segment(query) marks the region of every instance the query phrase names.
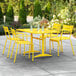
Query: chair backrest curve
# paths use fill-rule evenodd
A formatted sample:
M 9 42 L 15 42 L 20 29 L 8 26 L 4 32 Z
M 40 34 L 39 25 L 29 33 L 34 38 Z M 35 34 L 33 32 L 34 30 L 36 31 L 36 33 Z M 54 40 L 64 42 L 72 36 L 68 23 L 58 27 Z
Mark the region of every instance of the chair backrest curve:
M 7 26 L 3 26 L 4 31 L 7 38 L 11 38 L 10 33 L 10 31 Z

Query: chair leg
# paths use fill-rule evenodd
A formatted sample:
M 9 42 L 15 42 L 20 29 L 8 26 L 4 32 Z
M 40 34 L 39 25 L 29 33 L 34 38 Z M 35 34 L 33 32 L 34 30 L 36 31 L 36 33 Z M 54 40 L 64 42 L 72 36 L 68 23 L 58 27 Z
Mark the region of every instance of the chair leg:
M 17 44 L 16 53 L 15 52 L 14 63 L 15 63 L 18 50 L 18 45 L 20 44 Z
M 51 55 L 51 41 L 49 39 L 49 52 Z
M 28 37 L 26 35 L 26 41 L 28 41 Z
M 25 56 L 25 43 L 24 46 L 24 52 L 23 56 Z
M 54 44 L 52 40 L 52 45 L 54 51 Z
M 41 40 L 39 40 L 39 50 L 41 50 Z
M 30 60 L 30 55 L 31 45 L 29 45 L 29 58 Z
M 6 39 L 3 51 L 2 55 L 3 54 L 4 55 L 6 45 L 7 41 L 7 39 Z
M 33 44 L 33 48 L 32 57 L 32 61 L 34 61 L 34 46 Z
M 16 42 L 14 42 L 11 54 L 10 59 L 11 59 L 13 54 L 15 43 Z
M 63 54 L 63 49 L 62 40 L 61 41 L 61 51 Z
M 10 51 L 11 43 L 12 41 L 10 39 L 10 43 L 8 51 L 7 57 L 8 59 Z
M 46 51 L 46 38 L 44 43 L 45 45 L 45 53 Z
M 72 43 L 71 38 L 70 41 L 72 49 L 73 54 L 75 57 L 75 54 Z
M 59 41 L 58 43 L 58 57 L 59 55 Z
M 19 54 L 21 54 L 21 45 L 20 43 Z

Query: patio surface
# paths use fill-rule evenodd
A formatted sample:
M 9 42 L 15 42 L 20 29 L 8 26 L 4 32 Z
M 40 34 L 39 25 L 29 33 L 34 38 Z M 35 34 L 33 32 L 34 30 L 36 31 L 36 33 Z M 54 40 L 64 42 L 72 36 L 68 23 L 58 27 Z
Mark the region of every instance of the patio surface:
M 58 44 L 54 43 L 55 47 L 54 51 L 52 48 L 52 55 L 53 55 L 52 57 L 36 58 L 34 62 L 33 63 L 31 59 L 28 59 L 28 54 L 24 57 L 22 54 L 22 52 L 20 56 L 18 51 L 17 59 L 15 65 L 13 62 L 14 57 L 16 48 L 16 47 L 15 45 L 13 57 L 12 59 L 8 58 L 6 58 L 9 44 L 9 40 L 8 42 L 5 50 L 5 54 L 3 56 L 2 53 L 6 38 L 5 36 L 0 36 L 0 76 L 76 76 L 76 56 L 75 54 L 75 56 L 73 56 L 71 47 L 70 42 L 71 41 L 65 40 L 67 41 L 63 41 L 63 52 L 64 50 L 63 55 L 61 52 L 60 55 L 61 56 L 57 57 L 57 45 Z M 39 43 L 38 40 L 34 40 L 34 48 L 35 50 L 39 50 L 39 45 L 38 47 Z M 76 54 L 76 43 L 76 39 L 75 39 L 72 37 L 71 37 L 75 53 Z M 47 43 L 46 47 L 47 51 L 46 53 L 49 53 L 49 40 L 47 37 Z M 23 52 L 23 44 L 22 47 L 21 51 Z M 28 46 L 25 47 L 27 47 L 26 50 L 28 50 Z M 12 44 L 11 49 L 13 45 L 13 41 Z M 35 36 L 37 36 L 36 34 Z M 30 38 L 29 39 L 30 41 Z

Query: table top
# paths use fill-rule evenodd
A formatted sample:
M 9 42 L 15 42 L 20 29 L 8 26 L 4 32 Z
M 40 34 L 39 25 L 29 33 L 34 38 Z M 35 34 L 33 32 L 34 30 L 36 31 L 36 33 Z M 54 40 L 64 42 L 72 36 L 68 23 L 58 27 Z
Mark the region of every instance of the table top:
M 39 31 L 36 29 L 31 29 L 33 30 L 29 29 L 16 29 L 16 31 L 27 32 L 28 33 L 39 34 L 52 33 L 52 31 L 48 29 L 44 29 L 44 30 L 43 32 L 41 28 Z M 54 30 L 53 32 L 55 32 Z

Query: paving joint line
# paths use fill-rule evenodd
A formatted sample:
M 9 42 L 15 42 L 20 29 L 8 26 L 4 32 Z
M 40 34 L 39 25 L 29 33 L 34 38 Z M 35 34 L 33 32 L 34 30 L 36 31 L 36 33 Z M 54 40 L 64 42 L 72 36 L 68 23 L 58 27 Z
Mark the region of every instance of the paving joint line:
M 48 73 L 50 74 L 48 75 L 53 75 L 53 76 L 55 75 L 49 72 L 43 68 L 40 67 L 35 64 L 34 63 L 35 66 L 43 70 Z

